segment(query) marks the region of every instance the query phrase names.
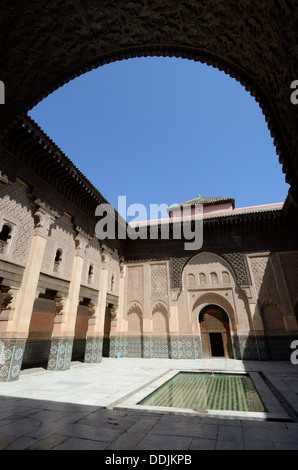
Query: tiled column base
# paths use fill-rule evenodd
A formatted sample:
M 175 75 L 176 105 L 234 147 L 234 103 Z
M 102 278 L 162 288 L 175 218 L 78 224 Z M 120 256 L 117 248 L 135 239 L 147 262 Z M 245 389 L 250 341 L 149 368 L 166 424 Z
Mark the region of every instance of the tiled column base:
M 101 362 L 102 358 L 102 353 L 103 339 L 104 338 L 100 337 L 95 336 L 97 337 L 87 337 L 86 340 L 86 345 L 84 361 L 86 363 L 97 363 Z
M 110 346 L 109 357 L 127 357 L 126 355 L 125 348 L 126 342 L 124 338 L 120 336 L 114 336 L 114 335 L 110 337 Z
M 5 339 L 1 338 L 0 341 L 0 382 L 8 382 L 18 380 L 20 372 L 26 343 L 26 339 Z
M 73 343 L 73 338 L 66 337 L 64 338 L 52 338 L 48 364 L 47 367 L 48 370 L 57 371 L 61 371 L 69 369 L 71 363 Z

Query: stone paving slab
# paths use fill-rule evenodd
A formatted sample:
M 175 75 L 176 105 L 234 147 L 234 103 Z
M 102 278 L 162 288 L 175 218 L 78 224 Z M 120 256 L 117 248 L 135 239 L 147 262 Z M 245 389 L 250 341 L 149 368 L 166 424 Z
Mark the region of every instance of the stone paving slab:
M 277 391 L 282 399 L 293 411 L 298 402 L 297 387 L 298 367 L 286 362 L 246 362 L 230 360 L 216 360 L 104 359 L 101 364 L 91 365 L 74 363 L 69 371 L 53 372 L 38 369 L 21 374 L 19 381 L 10 383 L 0 383 L 0 450 L 99 450 L 108 452 L 115 451 L 156 451 L 237 450 L 298 450 L 298 417 L 293 414 L 285 421 L 270 421 L 250 419 L 208 417 L 204 415 L 191 416 L 155 412 L 137 409 L 117 409 L 117 404 L 154 383 L 172 371 L 187 370 L 209 370 L 247 372 L 261 372 L 272 380 L 275 400 Z

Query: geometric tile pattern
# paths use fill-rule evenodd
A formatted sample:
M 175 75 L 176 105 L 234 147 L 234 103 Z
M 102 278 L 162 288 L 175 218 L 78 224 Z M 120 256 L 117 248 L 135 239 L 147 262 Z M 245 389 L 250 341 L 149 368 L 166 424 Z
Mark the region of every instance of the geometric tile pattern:
M 170 350 L 169 339 L 166 335 L 165 337 L 157 336 L 155 337 L 153 336 L 149 337 L 144 337 L 143 344 L 143 357 L 154 358 L 169 358 L 170 356 Z
M 18 380 L 23 361 L 25 358 L 24 367 L 48 362 L 47 369 L 58 371 L 70 369 L 71 360 L 76 360 L 76 352 L 73 356 L 73 338 L 66 337 L 64 338 L 52 338 L 50 345 L 48 340 L 4 339 L 0 339 L 0 382 Z M 110 336 L 110 344 L 109 357 L 115 357 L 158 358 L 193 359 L 203 358 L 200 336 L 143 336 L 130 336 L 124 337 Z M 297 338 L 286 336 L 269 337 L 240 335 L 232 337 L 233 355 L 235 359 L 244 360 L 268 360 L 289 361 L 293 351 L 290 347 L 292 341 Z M 76 350 L 81 349 L 80 358 L 84 358 L 85 363 L 99 363 L 102 359 L 102 353 L 103 337 L 93 336 L 83 340 L 82 344 L 76 346 Z
M 147 336 L 131 336 L 121 337 L 113 336 L 110 340 L 110 348 L 109 357 L 117 357 L 117 353 L 122 357 L 155 358 L 181 358 L 197 359 L 202 357 L 201 350 L 201 343 L 199 337 L 181 337 L 177 336 L 173 337 L 167 336 Z
M 47 367 L 48 370 L 57 371 L 61 371 L 69 369 L 71 363 L 73 344 L 73 337 L 61 337 L 59 338 L 52 338 L 48 364 Z
M 298 339 L 298 338 L 290 338 L 289 336 L 281 337 L 282 336 L 274 337 L 266 337 L 266 343 L 268 354 L 268 359 L 275 361 L 290 361 L 290 357 L 293 351 L 290 347 L 291 343 L 294 339 Z
M 124 346 L 124 357 L 144 357 L 143 353 L 144 349 L 143 342 L 143 338 L 139 336 L 127 336 L 129 337 L 125 337 Z
M 171 336 L 171 354 L 172 358 L 181 359 L 197 359 L 201 357 L 201 343 L 199 337 L 185 336 Z
M 257 360 L 261 359 L 265 360 L 266 353 L 265 355 L 264 353 L 262 359 L 259 355 L 258 343 L 255 337 L 251 337 L 246 335 L 236 336 L 232 337 L 232 342 L 234 353 L 235 359 L 244 360 Z M 263 350 L 263 354 L 266 350 L 265 343 L 259 340 L 259 345 Z
M 199 336 L 173 336 L 168 335 L 162 336 L 147 336 L 133 336 L 119 337 L 115 336 L 111 337 L 109 357 L 117 357 L 117 354 L 121 357 L 156 358 L 195 359 L 203 358 L 201 340 Z M 270 337 L 258 336 L 238 335 L 232 337 L 233 357 L 239 360 L 290 360 L 290 356 L 293 351 L 290 347 L 291 342 L 296 338 L 282 337 Z
M 7 339 L 1 338 L 0 343 L 0 382 L 5 382 L 18 380 L 23 358 L 24 351 L 25 349 L 26 339 Z
M 236 359 L 249 360 L 262 360 L 285 361 L 290 361 L 290 356 L 293 351 L 290 347 L 291 342 L 296 338 L 285 336 L 259 336 L 255 337 L 249 336 L 234 336 L 232 340 L 233 344 L 234 356 Z
M 87 337 L 86 341 L 86 345 L 84 361 L 86 363 L 97 363 L 101 362 L 102 358 L 103 337 L 99 336 L 93 336 L 91 337 Z

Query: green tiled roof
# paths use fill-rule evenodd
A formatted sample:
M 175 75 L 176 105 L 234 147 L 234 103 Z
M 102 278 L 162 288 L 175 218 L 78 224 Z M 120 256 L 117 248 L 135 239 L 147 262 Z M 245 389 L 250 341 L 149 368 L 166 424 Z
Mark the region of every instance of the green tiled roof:
M 211 205 L 221 204 L 228 203 L 228 202 L 232 203 L 233 208 L 235 208 L 235 200 L 234 198 L 222 197 L 203 197 L 199 194 L 198 197 L 179 204 L 174 205 L 169 208 L 169 210 L 183 206 L 187 205 L 202 204 L 206 206 Z

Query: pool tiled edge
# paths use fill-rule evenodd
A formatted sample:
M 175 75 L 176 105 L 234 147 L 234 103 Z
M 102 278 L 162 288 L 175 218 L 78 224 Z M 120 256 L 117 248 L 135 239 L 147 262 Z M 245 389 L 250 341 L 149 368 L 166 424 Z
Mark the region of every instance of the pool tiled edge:
M 158 379 L 154 381 L 149 385 L 139 390 L 113 408 L 119 410 L 132 410 L 145 411 L 149 413 L 178 414 L 193 416 L 198 416 L 222 418 L 229 418 L 278 421 L 291 421 L 289 416 L 262 378 L 258 372 L 248 372 L 267 410 L 267 412 L 235 411 L 227 410 L 198 410 L 170 407 L 138 405 L 138 403 L 160 387 L 176 375 L 180 371 L 176 370 L 172 370 Z M 243 371 L 233 370 L 233 374 L 243 374 Z M 223 370 L 210 370 L 209 372 L 223 373 Z M 205 368 L 204 370 L 197 370 L 194 372 L 208 372 Z

